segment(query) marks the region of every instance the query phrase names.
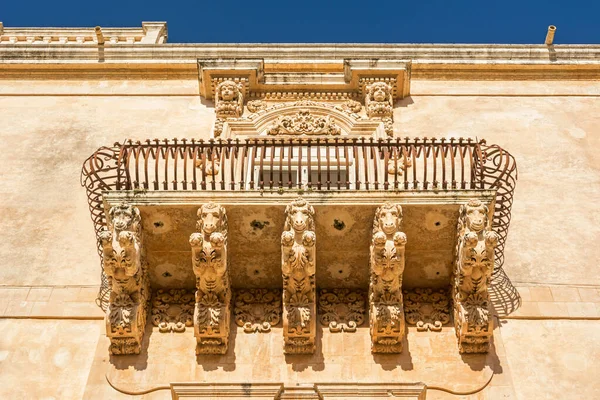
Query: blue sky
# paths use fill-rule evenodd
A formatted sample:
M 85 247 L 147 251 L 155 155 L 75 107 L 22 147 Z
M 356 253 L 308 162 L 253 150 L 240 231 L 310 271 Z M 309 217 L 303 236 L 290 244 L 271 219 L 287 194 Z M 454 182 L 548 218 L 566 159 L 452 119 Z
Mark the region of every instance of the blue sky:
M 140 26 L 142 21 L 168 21 L 169 43 L 234 42 L 258 42 L 287 43 L 291 42 L 362 43 L 543 43 L 548 25 L 557 25 L 555 44 L 600 44 L 600 0 L 543 1 L 539 0 L 471 1 L 452 0 L 342 1 L 313 0 L 291 1 L 256 0 L 238 1 L 213 0 L 179 1 L 172 0 L 120 1 L 81 0 L 51 1 L 18 1 L 2 0 L 0 4 L 0 19 L 6 27 L 35 26 L 77 27 L 82 26 Z

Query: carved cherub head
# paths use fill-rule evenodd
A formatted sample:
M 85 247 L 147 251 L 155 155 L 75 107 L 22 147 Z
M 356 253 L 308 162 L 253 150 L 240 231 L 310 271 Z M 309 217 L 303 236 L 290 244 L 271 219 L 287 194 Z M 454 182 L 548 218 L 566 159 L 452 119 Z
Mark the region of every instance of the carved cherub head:
M 379 103 L 386 102 L 392 105 L 392 99 L 391 92 L 392 94 L 392 89 L 390 85 L 384 82 L 375 82 L 367 86 L 367 94 L 366 98 L 369 102 L 374 101 Z
M 460 219 L 464 221 L 465 227 L 471 231 L 477 232 L 477 233 L 488 227 L 488 215 L 489 211 L 487 206 L 478 200 L 470 200 L 466 205 L 462 205 L 460 211 Z
M 403 214 L 401 204 L 387 202 L 377 209 L 374 221 L 374 227 L 373 234 L 377 235 L 378 232 L 382 232 L 386 235 L 393 235 L 400 230 Z
M 240 97 L 240 89 L 238 85 L 233 81 L 229 80 L 225 80 L 217 85 L 215 92 L 216 92 L 216 96 L 218 100 L 227 101 L 234 101 Z
M 284 230 L 288 230 L 288 231 L 292 229 L 297 232 L 302 232 L 306 230 L 313 231 L 314 229 L 314 208 L 305 200 L 301 198 L 298 198 L 288 205 L 285 211 L 287 216 Z
M 109 227 L 112 226 L 118 231 L 128 230 L 136 232 L 138 229 L 140 221 L 140 213 L 138 208 L 131 205 L 124 203 L 119 204 L 119 205 L 111 207 L 109 212 L 110 220 Z
M 201 206 L 198 210 L 197 214 L 198 218 L 197 225 L 197 230 L 205 234 L 210 235 L 216 232 L 226 232 L 227 224 L 227 216 L 224 208 L 218 204 L 211 202 Z

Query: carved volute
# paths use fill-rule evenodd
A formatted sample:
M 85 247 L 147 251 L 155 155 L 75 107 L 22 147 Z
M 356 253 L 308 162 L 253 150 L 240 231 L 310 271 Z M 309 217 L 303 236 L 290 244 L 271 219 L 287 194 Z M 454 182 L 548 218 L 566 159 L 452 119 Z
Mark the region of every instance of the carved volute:
M 197 233 L 192 234 L 189 239 L 192 250 L 192 260 L 193 270 L 196 277 L 196 301 L 194 313 L 194 331 L 197 342 L 196 354 L 225 354 L 227 350 L 229 333 L 231 292 L 227 259 L 227 217 L 224 207 L 214 203 L 208 203 L 199 208 L 198 212 Z
M 370 250 L 370 282 L 369 289 L 370 323 L 372 346 L 372 353 L 400 353 L 402 349 L 402 342 L 404 335 L 405 327 L 402 292 L 402 275 L 404 270 L 406 235 L 401 231 L 402 215 L 402 207 L 398 204 L 386 203 L 377 209 L 374 220 L 372 240 Z
M 490 229 L 488 207 L 479 200 L 472 200 L 461 206 L 457 230 L 457 245 L 453 287 L 455 328 L 461 353 L 478 353 L 487 352 L 489 347 L 489 340 L 493 332 L 493 327 L 490 310 L 490 301 L 488 291 L 488 287 L 494 266 L 494 250 L 498 242 L 499 236 Z
M 316 266 L 315 251 L 316 236 L 314 230 L 314 208 L 302 198 L 298 198 L 286 207 L 286 220 L 281 240 L 282 248 L 283 305 L 284 353 L 289 354 L 313 353 L 315 349 L 316 319 L 316 309 L 315 270 Z

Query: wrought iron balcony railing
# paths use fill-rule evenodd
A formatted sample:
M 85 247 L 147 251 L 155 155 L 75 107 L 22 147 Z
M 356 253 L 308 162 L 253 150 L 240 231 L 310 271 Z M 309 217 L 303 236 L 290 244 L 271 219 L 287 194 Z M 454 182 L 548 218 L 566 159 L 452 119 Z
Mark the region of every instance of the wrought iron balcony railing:
M 103 192 L 128 190 L 138 193 L 149 191 L 279 191 L 291 190 L 323 192 L 348 190 L 391 191 L 429 191 L 491 189 L 496 191 L 493 221 L 493 228 L 500 236 L 500 242 L 496 250 L 496 267 L 503 265 L 503 251 L 510 221 L 510 213 L 517 176 L 516 162 L 510 154 L 499 146 L 469 139 L 437 139 L 417 138 L 413 139 L 333 138 L 297 138 L 285 139 L 265 138 L 238 140 L 166 140 L 127 141 L 99 149 L 84 162 L 81 183 L 86 188 L 91 215 L 97 234 L 107 225 L 102 200 Z

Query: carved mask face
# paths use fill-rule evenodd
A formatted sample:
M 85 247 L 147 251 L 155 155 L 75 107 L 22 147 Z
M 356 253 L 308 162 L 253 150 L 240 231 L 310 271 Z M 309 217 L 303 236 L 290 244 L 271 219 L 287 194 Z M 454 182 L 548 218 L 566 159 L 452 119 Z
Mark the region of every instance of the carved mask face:
M 220 227 L 221 213 L 219 207 L 213 204 L 209 204 L 202 207 L 199 214 L 200 219 L 202 223 L 202 231 L 207 234 L 210 234 L 216 231 Z
M 298 232 L 301 232 L 307 229 L 308 225 L 309 217 L 309 212 L 308 208 L 304 207 L 300 208 L 301 207 L 294 207 L 290 216 L 291 221 L 291 225 L 294 230 Z
M 132 224 L 134 217 L 134 211 L 132 207 L 126 206 L 116 206 L 111 209 L 112 222 L 116 230 L 122 231 L 128 228 Z
M 466 212 L 467 225 L 470 229 L 474 231 L 479 232 L 485 228 L 487 218 L 486 207 L 482 205 L 474 206 L 469 206 L 468 204 Z
M 387 98 L 387 94 L 383 86 L 379 86 L 379 84 L 375 89 L 373 93 L 373 99 L 378 102 L 384 102 Z
M 401 216 L 397 207 L 383 207 L 380 211 L 379 217 L 379 221 L 380 227 L 385 234 L 388 235 L 394 234 L 399 228 L 401 220 Z
M 221 86 L 220 94 L 222 99 L 226 101 L 233 101 L 236 95 L 236 93 L 235 88 L 231 85 L 225 85 Z

